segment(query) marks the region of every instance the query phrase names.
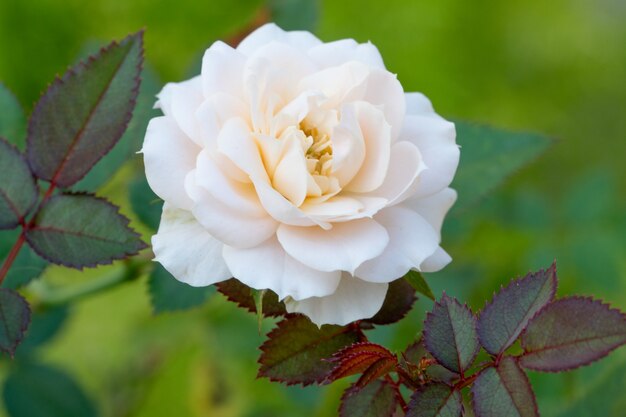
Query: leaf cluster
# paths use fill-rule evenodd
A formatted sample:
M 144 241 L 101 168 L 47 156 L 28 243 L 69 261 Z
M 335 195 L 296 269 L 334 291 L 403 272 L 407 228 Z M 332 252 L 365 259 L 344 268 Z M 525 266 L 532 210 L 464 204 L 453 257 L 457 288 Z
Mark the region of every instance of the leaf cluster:
M 7 106 L 8 116 L 2 118 L 10 126 L 0 129 L 8 138 L 0 137 L 0 230 L 12 230 L 16 240 L 0 267 L 0 341 L 0 350 L 13 355 L 30 322 L 30 310 L 27 302 L 15 289 L 36 276 L 49 263 L 80 269 L 110 263 L 114 260 L 128 258 L 146 247 L 138 234 L 129 227 L 129 220 L 119 212 L 119 208 L 103 198 L 82 190 L 96 188 L 100 177 L 112 175 L 110 164 L 117 164 L 104 159 L 127 131 L 137 100 L 143 61 L 143 32 L 138 32 L 108 46 L 81 62 L 53 81 L 36 104 L 25 129 L 18 124 L 25 120 L 21 109 L 6 89 L 0 85 L 0 102 Z M 13 266 L 18 272 L 12 276 Z
M 358 376 L 341 398 L 340 416 L 402 416 L 422 417 L 463 416 L 469 407 L 477 417 L 539 416 L 538 406 L 526 371 L 557 372 L 568 371 L 600 359 L 626 342 L 626 315 L 598 300 L 577 296 L 555 299 L 557 284 L 556 263 L 548 268 L 514 280 L 499 291 L 478 314 L 444 293 L 426 316 L 421 336 L 403 351 L 396 353 L 368 340 L 366 331 L 378 325 L 391 324 L 403 318 L 415 301 L 415 287 L 422 288 L 428 284 L 421 279 L 420 285 L 410 285 L 420 275 L 413 272 L 403 279 L 393 282 L 381 311 L 375 317 L 345 326 L 325 325 L 319 328 L 302 315 L 287 314 L 275 295 L 263 300 L 263 315 L 283 317 L 261 348 L 259 376 L 287 384 L 328 384 L 342 378 Z M 219 291 L 248 310 L 258 312 L 253 296 L 243 284 L 232 280 L 220 285 Z M 410 398 L 405 399 L 403 386 L 412 391 Z M 425 296 L 431 292 L 424 289 Z

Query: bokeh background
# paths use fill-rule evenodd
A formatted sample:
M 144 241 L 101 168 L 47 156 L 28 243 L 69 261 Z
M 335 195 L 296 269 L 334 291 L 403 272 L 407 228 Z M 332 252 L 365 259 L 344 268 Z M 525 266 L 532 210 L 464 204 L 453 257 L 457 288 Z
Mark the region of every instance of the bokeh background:
M 362 41 L 370 40 L 380 48 L 388 68 L 397 74 L 406 90 L 424 92 L 444 117 L 488 123 L 506 129 L 544 133 L 556 139 L 549 151 L 478 203 L 461 212 L 454 211 L 444 227 L 444 246 L 455 260 L 445 271 L 426 277 L 438 294 L 444 289 L 479 309 L 494 290 L 511 278 L 558 261 L 561 294 L 581 293 L 603 298 L 626 310 L 626 24 L 626 2 L 619 0 L 530 0 L 522 2 L 445 0 L 435 2 L 410 0 L 326 0 L 322 1 L 280 0 L 199 1 L 193 0 L 0 0 L 0 80 L 15 93 L 27 113 L 55 74 L 60 74 L 88 50 L 142 28 L 146 28 L 146 59 L 153 76 L 161 83 L 185 79 L 197 72 L 202 52 L 216 39 L 235 39 L 259 21 L 273 15 L 286 28 L 307 28 L 326 41 L 349 37 Z M 204 305 L 191 311 L 153 315 L 144 277 L 59 308 L 47 316 L 49 330 L 37 349 L 22 349 L 18 354 L 57 369 L 71 377 L 84 393 L 85 407 L 105 417 L 285 416 L 334 416 L 344 382 L 328 387 L 287 387 L 256 379 L 258 348 L 264 337 L 257 332 L 255 319 L 214 293 Z M 626 349 L 622 348 L 604 361 L 568 374 L 531 374 L 543 416 L 623 416 L 626 412 Z M 376 331 L 373 339 L 397 350 L 414 338 L 431 303 L 420 299 L 411 315 L 398 324 Z M 4 401 L 29 401 L 24 392 L 30 390 L 52 398 L 74 391 L 56 383 L 45 369 L 31 368 L 29 377 L 17 382 L 23 390 L 4 390 Z M 38 281 L 54 289 L 83 283 L 114 270 L 115 266 L 82 273 L 50 267 Z M 122 205 L 124 212 L 132 217 L 126 190 L 139 172 L 134 161 L 100 189 L 99 193 Z M 0 360 L 0 385 L 17 364 L 4 356 Z M 9 236 L 0 232 L 0 243 L 7 244 Z M 149 231 L 135 220 L 134 225 L 148 235 Z M 0 404 L 0 417 L 8 415 Z

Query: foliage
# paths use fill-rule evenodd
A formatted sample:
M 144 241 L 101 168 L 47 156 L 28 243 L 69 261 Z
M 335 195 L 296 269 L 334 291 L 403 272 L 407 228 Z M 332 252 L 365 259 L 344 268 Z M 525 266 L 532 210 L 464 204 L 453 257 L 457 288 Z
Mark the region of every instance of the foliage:
M 29 119 L 26 146 L 27 161 L 19 149 L 0 138 L 0 172 L 7 173 L 0 186 L 0 228 L 21 229 L 12 248 L 8 251 L 0 269 L 0 285 L 6 279 L 10 269 L 19 257 L 22 247 L 26 242 L 36 253 L 49 262 L 77 268 L 112 262 L 135 254 L 145 247 L 138 234 L 128 227 L 128 220 L 118 212 L 118 208 L 105 200 L 86 193 L 71 193 L 66 189 L 86 175 L 102 157 L 106 155 L 122 136 L 131 118 L 140 86 L 140 75 L 143 59 L 143 32 L 126 37 L 121 43 L 114 42 L 84 63 L 80 63 L 52 83 L 36 105 Z M 1 342 L 1 349 L 13 355 L 30 321 L 30 311 L 27 302 L 13 290 L 2 288 L 2 313 L 0 317 L 0 327 L 5 329 Z M 27 275 L 17 281 L 25 284 L 41 270 L 36 261 L 27 266 L 35 268 L 36 273 L 17 271 L 21 275 Z M 49 182 L 44 195 L 39 196 L 38 187 L 39 182 Z M 19 123 L 21 117 L 11 116 L 8 123 Z M 15 127 L 7 132 L 20 135 L 20 127 Z M 20 113 L 10 109 L 16 103 L 10 103 L 9 112 Z M 15 289 L 17 282 L 7 282 Z M 8 96 L 6 92 L 2 92 L 5 102 Z
M 396 400 L 408 417 L 461 416 L 464 411 L 462 391 L 471 388 L 471 406 L 476 417 L 530 417 L 539 415 L 534 393 L 523 368 L 541 371 L 565 371 L 600 359 L 617 347 L 626 344 L 626 314 L 590 298 L 572 297 L 554 300 L 557 281 L 555 263 L 549 268 L 513 281 L 492 298 L 478 318 L 469 308 L 445 294 L 435 305 L 424 321 L 422 350 L 419 341 L 409 346 L 400 357 L 379 344 L 369 342 L 363 330 L 371 328 L 372 324 L 365 321 L 342 327 L 325 325 L 319 330 L 302 315 L 288 316 L 271 332 L 262 348 L 260 375 L 285 383 L 327 383 L 356 374 L 360 375 L 357 381 L 346 390 L 340 408 L 340 415 L 358 415 L 374 407 L 380 417 L 396 415 Z M 488 354 L 489 360 L 476 363 L 480 342 Z M 410 402 L 403 400 L 402 384 L 413 391 Z M 517 354 L 511 346 L 520 340 L 523 351 Z M 439 364 L 453 372 L 440 372 Z M 354 335 L 352 341 L 345 335 Z

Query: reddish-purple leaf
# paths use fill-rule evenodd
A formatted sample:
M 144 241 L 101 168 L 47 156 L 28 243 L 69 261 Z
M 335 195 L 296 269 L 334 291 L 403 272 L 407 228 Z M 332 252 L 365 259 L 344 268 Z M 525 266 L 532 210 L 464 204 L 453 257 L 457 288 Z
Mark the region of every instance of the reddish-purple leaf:
M 259 375 L 270 379 L 288 384 L 300 384 L 307 385 L 324 381 L 336 365 L 328 360 L 334 353 L 361 340 L 362 334 L 359 330 L 352 326 L 346 327 L 331 325 L 325 325 L 320 328 L 311 322 L 307 317 L 300 315 L 290 315 L 278 323 L 277 327 L 268 334 L 268 340 L 261 346 L 262 354 L 259 360 L 260 366 Z
M 480 344 L 490 353 L 496 355 L 505 351 L 517 339 L 532 317 L 553 299 L 557 285 L 556 264 L 554 263 L 549 269 L 527 274 L 524 278 L 513 281 L 494 296 L 491 302 L 487 304 L 481 313 L 478 321 L 477 328 Z
M 339 412 L 339 417 L 393 417 L 399 405 L 394 387 L 386 381 L 377 380 L 367 385 L 362 387 L 353 386 L 345 391 L 342 397 Z
M 42 257 L 54 263 L 76 268 L 110 263 L 114 260 L 134 255 L 146 246 L 141 240 L 139 235 L 128 226 L 128 219 L 120 214 L 117 207 L 105 200 L 88 194 L 60 194 L 47 200 L 37 214 L 32 225 L 26 231 L 26 238 L 30 246 Z
M 253 313 L 256 313 L 256 303 L 250 288 L 236 279 L 233 278 L 216 284 L 217 290 L 229 299 L 227 300 L 234 302 L 239 306 Z M 262 312 L 265 317 L 277 317 L 286 315 L 287 313 L 283 302 L 278 300 L 278 296 L 271 290 L 266 290 L 263 299 L 263 305 Z
M 582 297 L 568 297 L 553 302 L 540 311 L 529 323 L 527 328 L 522 334 L 521 340 L 524 353 L 521 359 L 521 365 L 527 368 L 539 371 L 561 371 L 573 369 L 588 364 L 605 356 L 614 349 L 626 343 L 626 315 L 616 309 L 612 309 L 601 301 Z
M 393 358 L 387 357 L 382 357 L 377 360 L 368 367 L 363 373 L 359 379 L 354 386 L 362 387 L 367 385 L 381 377 L 386 375 L 393 370 L 394 370 L 397 364 L 397 360 L 394 356 Z
M 460 392 L 445 384 L 441 383 L 430 383 L 415 391 L 408 406 L 406 417 L 461 417 L 463 410 L 462 397 Z
M 460 376 L 456 373 L 451 371 L 439 364 L 425 348 L 421 339 L 409 345 L 403 353 L 403 358 L 411 364 L 410 366 L 414 372 L 417 369 L 426 374 L 428 379 L 446 383 L 450 383 Z
M 392 369 L 397 362 L 396 356 L 384 347 L 380 345 L 368 342 L 360 342 L 347 347 L 334 354 L 330 361 L 336 364 L 334 368 L 328 377 L 326 382 L 331 382 L 338 379 L 363 372 L 369 374 L 363 381 L 363 382 L 385 369 L 382 362 L 370 370 L 371 367 L 382 359 L 385 364 L 391 363 Z M 372 377 L 375 379 L 380 375 Z
M 13 355 L 19 343 L 21 342 L 30 322 L 31 312 L 28 304 L 24 298 L 15 291 L 7 289 L 0 289 L 0 350 Z
M 117 143 L 130 121 L 139 89 L 141 68 L 143 59 L 143 33 L 139 32 L 126 38 L 118 43 L 114 42 L 94 56 L 70 69 L 63 77 L 55 80 L 36 105 L 29 121 L 27 143 L 28 160 L 36 176 L 54 183 L 61 187 L 68 187 L 79 180 Z
M 476 417 L 539 417 L 537 405 L 529 380 L 514 358 L 506 356 L 502 359 L 497 367 L 490 367 L 482 371 L 472 386 L 472 404 Z
M 415 291 L 411 285 L 405 279 L 399 279 L 390 283 L 385 299 L 381 308 L 375 316 L 365 321 L 381 325 L 394 323 L 404 318 L 411 309 L 416 300 Z
M 424 325 L 423 338 L 425 347 L 438 362 L 453 372 L 462 373 L 470 367 L 479 350 L 479 346 L 476 328 L 476 319 L 468 307 L 460 304 L 456 299 L 451 298 L 444 294 L 440 301 L 435 303 L 432 312 L 428 313 Z
M 0 138 L 0 229 L 10 229 L 15 227 L 20 224 L 36 202 L 38 194 L 36 183 L 30 170 L 20 151 L 2 138 Z

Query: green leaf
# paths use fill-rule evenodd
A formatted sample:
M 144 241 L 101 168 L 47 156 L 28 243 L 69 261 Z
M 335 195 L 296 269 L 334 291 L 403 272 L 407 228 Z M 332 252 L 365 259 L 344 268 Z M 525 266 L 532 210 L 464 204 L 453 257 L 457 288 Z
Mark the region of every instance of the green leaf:
M 361 388 L 355 387 L 347 389 L 342 397 L 339 412 L 339 417 L 393 417 L 398 405 L 395 389 L 386 381 L 377 380 Z
M 458 199 L 455 205 L 455 210 L 463 210 L 469 207 L 515 172 L 531 162 L 548 149 L 552 142 L 549 138 L 536 134 L 511 132 L 490 127 L 455 121 L 457 133 L 457 142 L 462 148 L 460 164 L 451 187 L 458 191 Z
M 449 297 L 444 293 L 443 297 L 434 306 L 432 312 L 428 313 L 424 324 L 423 339 L 425 347 L 438 362 L 453 372 L 462 373 L 470 367 L 479 350 L 479 345 L 476 330 L 476 319 L 468 307 L 460 304 L 457 300 Z
M 536 400 L 529 381 L 527 377 L 514 358 L 510 357 L 504 357 L 497 367 L 489 367 L 480 373 L 472 388 L 472 404 L 476 417 L 539 417 Z
M 248 310 L 253 313 L 257 313 L 256 304 L 254 297 L 254 290 L 232 277 L 231 279 L 217 283 L 216 286 L 219 292 L 226 296 L 228 300 L 238 304 L 238 306 Z M 271 290 L 266 290 L 263 300 L 263 305 L 262 312 L 265 317 L 277 317 L 286 315 L 287 313 L 283 302 L 278 300 L 278 296 Z
M 95 57 L 90 57 L 86 63 L 80 63 L 69 71 L 61 78 L 57 78 L 35 106 L 29 122 L 27 144 L 27 154 L 30 165 L 37 177 L 54 183 L 61 187 L 69 187 L 82 178 L 117 142 L 124 132 L 131 118 L 139 88 L 141 67 L 143 59 L 143 33 L 139 32 L 126 38 L 119 43 L 112 43 Z
M 482 311 L 479 318 L 477 327 L 480 343 L 490 353 L 496 355 L 502 353 L 516 340 L 533 316 L 553 299 L 557 288 L 556 263 L 548 269 L 528 274 L 522 279 L 512 281 L 508 286 L 502 289 Z
M 406 417 L 461 417 L 463 408 L 461 393 L 448 385 L 441 383 L 429 383 L 413 393 L 408 409 Z
M 41 365 L 30 364 L 13 368 L 4 385 L 3 394 L 5 407 L 10 417 L 94 417 L 98 415 L 94 406 L 74 380 L 69 376 L 58 370 Z
M 427 283 L 422 275 L 418 272 L 410 269 L 404 277 L 404 279 L 418 292 L 424 295 L 434 301 L 435 300 L 435 296 Z
M 157 313 L 172 311 L 187 310 L 202 305 L 214 291 L 213 286 L 196 288 L 177 280 L 166 270 L 160 264 L 156 264 L 149 278 L 148 284 L 150 296 L 154 312 Z
M 4 279 L 1 286 L 3 288 L 16 289 L 26 284 L 41 274 L 49 263 L 39 256 L 29 247 L 24 244 Z M 3 264 L 11 249 L 21 233 L 20 229 L 3 232 L 0 236 L 0 265 Z
M 299 383 L 305 385 L 324 381 L 334 368 L 334 364 L 326 360 L 339 350 L 360 340 L 361 334 L 356 328 L 331 325 L 323 325 L 320 329 L 306 317 L 301 315 L 292 315 L 279 322 L 276 328 L 268 334 L 268 340 L 261 346 L 262 354 L 259 360 L 260 366 L 259 375 L 268 378 L 273 381 L 283 382 L 289 385 Z
M 51 262 L 58 264 L 76 268 L 110 263 L 114 260 L 121 259 L 135 254 L 145 247 L 138 234 L 128 227 L 128 219 L 119 213 L 117 207 L 103 199 L 87 194 L 64 194 L 52 197 L 43 206 L 35 217 L 33 226 L 26 231 L 26 238 L 31 247 L 40 255 Z
M 408 282 L 402 279 L 398 279 L 390 283 L 385 299 L 381 308 L 375 316 L 364 321 L 381 325 L 394 323 L 404 318 L 411 309 L 416 299 L 414 290 Z
M 25 299 L 15 291 L 7 289 L 0 289 L 0 350 L 5 352 L 13 356 L 18 345 L 20 343 L 29 324 L 31 314 L 29 306 Z
M 588 364 L 605 356 L 613 350 L 626 343 L 626 315 L 618 310 L 612 309 L 601 301 L 582 297 L 568 297 L 553 302 L 540 311 L 529 323 L 527 329 L 523 332 L 521 340 L 524 353 L 520 361 L 521 365 L 527 368 L 539 371 L 561 371 L 573 369 Z
M 35 204 L 38 196 L 38 190 L 35 181 L 29 168 L 21 153 L 17 149 L 0 137 L 0 171 L 1 175 L 0 184 L 0 229 L 11 229 L 23 222 L 25 217 Z
M 154 107 L 155 97 L 160 90 L 161 86 L 155 74 L 144 67 L 142 74 L 142 79 L 132 118 L 125 132 L 119 141 L 108 154 L 105 155 L 73 188 L 77 190 L 85 190 L 92 191 L 96 190 L 109 181 L 114 174 L 123 164 L 131 159 L 141 147 L 148 123 L 150 119 L 159 113 Z
M 408 346 L 403 353 L 403 358 L 415 366 L 419 364 L 420 360 L 425 359 L 425 360 L 434 359 L 430 353 L 425 348 L 421 339 L 419 339 Z M 443 366 L 437 363 L 429 365 L 425 370 L 429 378 L 430 378 L 434 381 L 441 382 L 448 384 L 454 380 L 459 378 L 458 374 L 449 370 Z
M 150 187 L 144 175 L 141 175 L 141 178 L 132 183 L 129 189 L 129 199 L 133 210 L 141 222 L 148 226 L 151 230 L 156 231 L 159 226 L 162 212 L 163 202 L 160 198 L 156 196 Z
M 273 21 L 285 30 L 303 30 L 314 31 L 319 19 L 320 11 L 320 0 L 270 0 L 269 4 L 272 18 Z
M 26 118 L 22 108 L 18 101 L 8 88 L 0 82 L 0 137 L 5 137 L 14 145 L 20 149 L 23 149 L 26 135 Z

